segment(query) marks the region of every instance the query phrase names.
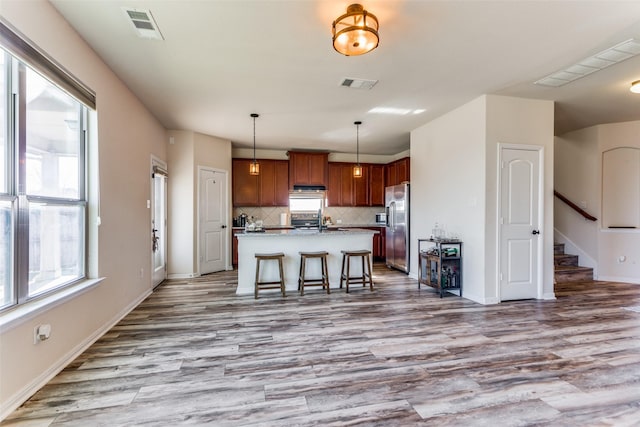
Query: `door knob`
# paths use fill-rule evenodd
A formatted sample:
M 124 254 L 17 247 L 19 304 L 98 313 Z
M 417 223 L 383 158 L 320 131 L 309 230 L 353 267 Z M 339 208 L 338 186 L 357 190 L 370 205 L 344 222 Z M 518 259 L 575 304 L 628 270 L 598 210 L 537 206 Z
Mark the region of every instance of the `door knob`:
M 533 235 L 537 235 L 541 233 L 540 232 L 539 230 L 533 230 L 532 233 Z
M 223 229 L 228 227 L 225 225 L 221 225 L 222 230 Z

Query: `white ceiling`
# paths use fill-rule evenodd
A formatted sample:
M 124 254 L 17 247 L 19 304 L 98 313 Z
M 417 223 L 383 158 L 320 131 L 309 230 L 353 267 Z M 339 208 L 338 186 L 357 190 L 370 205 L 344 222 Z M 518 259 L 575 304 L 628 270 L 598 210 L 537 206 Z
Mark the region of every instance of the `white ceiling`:
M 554 100 L 556 104 L 556 134 L 600 123 L 640 120 L 640 96 L 629 93 L 629 82 L 640 79 L 640 55 L 556 89 L 534 85 L 535 81 L 627 39 L 640 37 L 640 1 L 470 1 L 366 0 L 362 4 L 380 20 L 380 46 L 364 56 L 345 57 L 332 50 L 330 22 L 345 11 L 349 1 L 331 0 L 127 0 L 50 0 L 55 7 L 168 129 L 190 130 L 231 140 L 236 148 L 252 145 L 253 125 L 249 113 L 260 113 L 256 123 L 256 141 L 258 149 L 317 149 L 351 153 L 355 151 L 355 120 L 360 120 L 360 153 L 392 155 L 409 148 L 410 131 L 485 93 Z M 164 37 L 164 41 L 137 38 L 121 7 L 150 9 Z M 339 86 L 345 77 L 380 80 L 372 90 L 352 89 Z M 392 115 L 369 112 L 376 106 L 426 111 L 420 114 Z

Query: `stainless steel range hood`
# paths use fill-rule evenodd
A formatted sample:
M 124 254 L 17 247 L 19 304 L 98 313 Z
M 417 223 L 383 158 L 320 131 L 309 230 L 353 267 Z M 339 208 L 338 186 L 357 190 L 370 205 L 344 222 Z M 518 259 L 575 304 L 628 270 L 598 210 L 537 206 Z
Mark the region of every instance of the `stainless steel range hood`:
M 326 191 L 326 187 L 322 185 L 294 185 L 291 193 L 323 193 Z

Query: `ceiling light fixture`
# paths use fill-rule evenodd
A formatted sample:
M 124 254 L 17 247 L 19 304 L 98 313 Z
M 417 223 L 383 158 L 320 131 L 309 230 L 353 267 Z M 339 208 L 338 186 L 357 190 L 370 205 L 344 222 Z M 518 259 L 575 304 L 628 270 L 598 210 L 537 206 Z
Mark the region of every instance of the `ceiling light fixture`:
M 249 166 L 249 174 L 254 176 L 259 175 L 259 164 L 256 160 L 256 143 L 255 122 L 257 117 L 259 117 L 259 114 L 255 113 L 253 113 L 250 115 L 253 119 L 253 161 Z
M 377 47 L 379 42 L 378 30 L 379 28 L 377 19 L 374 14 L 369 13 L 359 4 L 351 4 L 347 9 L 347 13 L 342 15 L 335 20 L 332 25 L 333 41 L 333 46 L 336 51 L 347 56 L 352 56 L 361 55 L 371 51 Z
M 640 80 L 638 80 L 631 83 L 630 91 L 634 93 L 640 93 Z
M 564 69 L 538 80 L 533 84 L 552 87 L 559 87 L 598 71 L 640 54 L 640 40 L 629 39 L 594 55 L 586 58 Z
M 363 123 L 360 121 L 355 121 L 354 124 L 356 125 L 357 139 L 357 149 L 356 153 L 357 157 L 356 165 L 353 168 L 353 177 L 356 178 L 361 178 L 363 175 L 363 169 L 359 162 L 359 126 Z

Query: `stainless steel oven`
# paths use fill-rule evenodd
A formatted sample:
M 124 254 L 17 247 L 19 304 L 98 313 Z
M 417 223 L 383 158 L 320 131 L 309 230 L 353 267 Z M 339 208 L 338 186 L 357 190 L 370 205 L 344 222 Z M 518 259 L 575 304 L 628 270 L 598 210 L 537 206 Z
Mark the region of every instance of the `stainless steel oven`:
M 292 226 L 298 228 L 320 228 L 322 223 L 322 217 L 325 200 L 325 191 L 295 191 L 290 193 L 289 202 L 290 217 Z

